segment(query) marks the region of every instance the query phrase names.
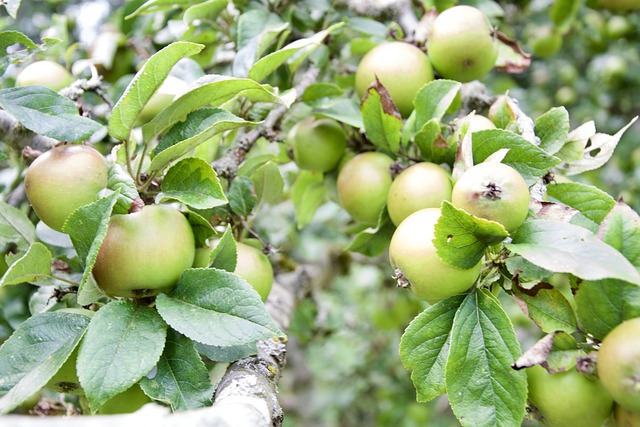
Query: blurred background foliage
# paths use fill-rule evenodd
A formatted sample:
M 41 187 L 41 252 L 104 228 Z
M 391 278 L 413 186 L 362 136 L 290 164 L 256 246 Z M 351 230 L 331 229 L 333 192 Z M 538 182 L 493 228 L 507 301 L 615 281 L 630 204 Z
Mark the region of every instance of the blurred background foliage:
M 398 358 L 398 342 L 407 323 L 425 307 L 407 293 L 396 289 L 386 256 L 372 259 L 347 254 L 343 251 L 350 241 L 347 215 L 332 201 L 319 208 L 311 225 L 300 231 L 296 228 L 290 201 L 265 209 L 254 221 L 254 228 L 292 261 L 320 265 L 323 275 L 296 310 L 290 333 L 288 366 L 281 381 L 280 394 L 287 426 L 331 427 L 372 426 L 457 426 L 444 397 L 426 404 L 417 403 L 409 375 Z M 182 7 L 158 7 L 158 12 L 126 18 L 145 1 L 24 1 L 16 21 L 0 13 L 0 30 L 18 29 L 40 44 L 46 36 L 62 40 L 33 53 L 34 58 L 49 58 L 70 68 L 79 76 L 88 76 L 81 63 L 89 58 L 97 64 L 108 86 L 108 96 L 114 101 L 147 56 L 173 40 L 187 40 L 208 45 L 195 61 L 178 72 L 195 79 L 204 73 L 241 74 L 244 65 L 233 56 L 234 46 L 258 15 L 268 13 L 267 25 L 275 28 L 284 21 L 292 24 L 286 31 L 276 33 L 267 51 L 282 45 L 288 38 L 310 35 L 348 17 L 352 23 L 311 56 L 312 61 L 321 68 L 320 80 L 336 84 L 339 90 L 352 90 L 354 70 L 365 51 L 386 38 L 402 37 L 402 28 L 373 1 L 235 1 L 235 8 L 227 8 L 225 0 L 216 16 L 200 15 L 196 9 L 186 18 Z M 517 75 L 494 70 L 483 81 L 491 94 L 508 93 L 519 101 L 523 110 L 534 118 L 555 106 L 564 105 L 570 113 L 572 128 L 593 119 L 599 132 L 613 134 L 640 112 L 640 12 L 617 14 L 599 7 L 598 2 L 536 0 L 515 2 L 479 0 L 466 2 L 484 10 L 498 29 L 518 41 L 525 51 L 532 53 L 532 66 Z M 640 210 L 640 126 L 635 125 L 625 134 L 613 158 L 604 168 L 579 177 Z M 0 341 L 6 338 L 28 315 L 32 290 L 28 285 L 0 288 Z M 536 339 L 529 320 L 507 299 L 504 304 L 518 328 L 523 349 Z M 0 192 L 5 198 L 16 178 L 15 161 L 0 162 Z M 453 1 L 422 1 L 411 5 L 418 19 L 434 5 L 442 8 L 457 3 Z M 284 89 L 292 87 L 296 78 L 283 68 L 267 81 Z M 554 2 L 574 9 L 570 19 L 558 20 L 554 12 Z M 1 87 L 11 87 L 20 63 L 10 67 L 0 81 Z M 283 126 L 283 132 L 309 111 L 295 108 Z M 257 119 L 267 113 L 258 108 L 250 112 Z M 106 110 L 95 107 L 94 116 L 106 115 Z

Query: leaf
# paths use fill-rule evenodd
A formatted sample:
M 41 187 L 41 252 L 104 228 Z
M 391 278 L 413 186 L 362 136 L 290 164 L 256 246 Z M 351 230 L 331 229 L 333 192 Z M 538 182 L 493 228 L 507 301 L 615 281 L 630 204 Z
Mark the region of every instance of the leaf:
M 206 240 L 213 236 L 217 233 L 209 221 L 200 214 L 192 211 L 183 212 L 189 222 L 194 233 L 196 247 L 202 247 L 206 245 Z
M 364 127 L 368 139 L 375 145 L 393 153 L 397 153 L 399 149 L 403 122 L 399 112 L 386 88 L 376 79 L 373 84 L 368 88 L 361 105 L 361 109 Z
M 590 231 L 578 226 L 559 221 L 540 220 L 526 222 L 518 229 L 513 237 L 513 243 L 505 245 L 509 250 L 522 256 L 534 264 L 553 272 L 564 273 L 570 273 L 585 280 L 598 280 L 608 278 L 615 278 L 628 281 L 635 284 L 640 284 L 640 275 L 634 266 L 619 252 L 607 244 L 596 238 Z
M 345 24 L 341 22 L 333 25 L 326 29 L 315 34 L 308 38 L 302 38 L 298 39 L 278 50 L 258 60 L 251 68 L 248 75 L 250 79 L 257 81 L 261 81 L 275 71 L 281 65 L 288 61 L 293 71 L 299 66 L 300 62 L 310 54 L 316 48 L 320 45 L 327 36 L 343 26 Z
M 14 262 L 0 279 L 0 287 L 7 285 L 14 285 L 27 282 L 34 282 L 40 279 L 51 276 L 51 253 L 43 243 L 35 242 L 23 256 Z
M 235 238 L 233 238 L 232 229 L 228 226 L 220 239 L 219 239 L 210 256 L 210 262 L 209 266 L 211 267 L 230 272 L 235 272 L 237 261 L 237 251 Z
M 300 171 L 291 189 L 291 198 L 293 202 L 296 219 L 296 223 L 299 230 L 307 226 L 311 221 L 317 209 L 324 203 L 326 196 L 326 188 L 324 184 L 322 173 L 307 171 Z
M 563 107 L 554 107 L 536 119 L 535 122 L 534 132 L 540 139 L 540 148 L 544 150 L 547 154 L 554 155 L 563 147 L 568 137 L 570 125 L 568 111 Z
M 0 200 L 0 246 L 4 246 L 11 243 L 15 244 L 20 251 L 26 251 L 31 244 L 35 243 L 36 239 L 36 231 L 35 227 L 24 212 Z
M 167 326 L 155 309 L 128 301 L 113 301 L 102 307 L 92 318 L 78 354 L 77 369 L 80 382 L 84 390 L 91 409 L 94 413 L 104 403 L 112 397 L 128 389 L 150 371 L 157 363 L 163 351 Z
M 251 181 L 253 182 L 258 205 L 267 204 L 274 204 L 280 201 L 282 197 L 284 189 L 284 180 L 276 163 L 272 161 L 268 161 L 254 171 L 251 175 Z
M 84 140 L 102 129 L 102 125 L 86 117 L 81 116 L 75 103 L 69 99 L 46 87 L 37 85 L 29 85 L 21 87 L 6 88 L 0 90 L 0 107 L 12 115 L 26 128 L 36 133 L 53 138 L 60 141 L 75 142 Z
M 585 281 L 581 283 L 575 296 L 578 318 L 585 331 L 593 335 L 596 339 L 601 340 L 616 326 L 623 321 L 640 316 L 640 288 L 623 281 L 612 279 L 597 281 Z
M 443 201 L 441 208 L 441 214 L 435 226 L 435 237 L 433 242 L 439 257 L 448 264 L 456 268 L 467 269 L 474 267 L 483 257 L 487 247 L 498 244 L 508 237 L 508 233 L 501 224 L 471 215 L 462 210 L 455 208 L 449 201 Z
M 21 0 L 6 0 L 1 3 L 6 9 L 9 16 L 15 20 L 16 18 L 17 20 L 17 13 L 21 3 Z
M 245 345 L 263 339 L 275 338 L 283 335 L 267 312 L 257 292 L 245 281 L 234 274 L 222 270 L 210 269 L 189 269 L 185 271 L 177 285 L 171 293 L 158 295 L 156 302 L 158 311 L 171 327 L 195 341 L 208 345 L 223 347 Z
M 396 228 L 391 221 L 388 216 L 385 208 L 384 213 L 384 217 L 380 224 L 373 232 L 366 230 L 360 232 L 346 249 L 346 251 L 359 253 L 369 257 L 376 257 L 381 255 L 389 248 L 389 244 Z
M 162 182 L 162 192 L 160 195 L 160 201 L 164 201 L 168 199 L 176 200 L 189 206 L 195 209 L 207 209 L 226 204 L 228 202 L 225 196 L 216 173 L 210 164 L 201 159 L 195 158 L 186 158 L 173 165 L 167 172 Z
M 520 425 L 524 418 L 527 395 L 526 377 L 524 372 L 513 370 L 511 366 L 519 356 L 521 352 L 512 324 L 494 296 L 486 290 L 477 290 L 467 295 L 455 316 L 451 333 L 449 354 L 446 366 L 446 386 L 449 399 L 453 412 L 463 426 L 513 426 Z
M 11 63 L 15 62 L 19 58 L 24 55 L 29 55 L 33 51 L 39 50 L 39 46 L 32 41 L 28 36 L 18 31 L 12 31 L 0 31 L 0 76 L 4 74 Z M 22 51 L 18 50 L 11 53 L 7 53 L 7 48 L 15 44 L 22 44 L 26 49 Z M 19 4 L 21 1 L 13 2 Z
M 617 203 L 610 213 L 602 222 L 598 231 L 598 237 L 606 243 L 621 253 L 636 269 L 640 269 L 640 215 L 624 203 Z
M 282 33 L 288 34 L 289 23 L 285 22 L 275 13 L 266 13 L 262 10 L 254 9 L 242 14 L 237 21 L 237 53 L 233 61 L 232 70 L 233 75 L 239 77 L 247 77 L 250 69 L 255 63 L 258 58 L 263 55 L 266 48 Z
M 616 204 L 615 200 L 605 192 L 593 186 L 576 182 L 558 183 L 547 185 L 547 194 L 556 200 L 566 205 L 578 210 L 585 216 L 598 224 L 600 224 Z
M 481 163 L 494 153 L 502 149 L 509 149 L 502 162 L 516 169 L 524 178 L 528 186 L 532 185 L 545 175 L 546 175 L 551 168 L 561 162 L 557 158 L 549 155 L 540 148 L 534 145 L 519 135 L 512 132 L 499 129 L 476 131 L 472 134 L 473 154 L 474 164 Z
M 21 324 L 11 336 L 0 346 L 0 405 L 0 414 L 5 414 L 15 408 L 43 387 L 61 367 L 72 352 L 82 337 L 89 323 L 89 317 L 80 314 L 59 312 L 45 312 L 31 317 Z
M 200 343 L 196 343 L 196 347 L 199 352 L 209 359 L 216 362 L 231 363 L 258 353 L 257 347 L 255 343 L 238 346 L 224 347 L 208 346 Z
M 118 214 L 128 214 L 135 200 L 139 198 L 139 194 L 135 183 L 132 177 L 127 173 L 122 165 L 116 163 L 109 168 L 107 188 L 117 193 L 118 194 L 116 204 L 113 209 L 113 213 Z
M 615 134 L 611 136 L 607 134 L 601 133 L 590 134 L 591 128 L 595 133 L 595 128 L 592 121 L 574 130 L 569 136 L 569 141 L 581 141 L 583 147 L 585 148 L 583 157 L 577 161 L 564 162 L 556 167 L 562 173 L 568 176 L 576 175 L 591 170 L 597 169 L 608 162 L 621 138 L 626 131 L 638 118 L 637 116 Z
M 171 69 L 180 59 L 199 53 L 206 46 L 199 44 L 184 42 L 174 42 L 160 50 L 148 59 L 131 81 L 113 108 L 108 124 L 108 130 L 110 135 L 119 140 L 127 140 L 132 129 L 141 111 L 168 75 Z
M 334 98 L 320 104 L 314 105 L 314 115 L 321 117 L 330 118 L 358 129 L 364 128 L 362 116 L 358 105 L 354 99 Z
M 438 79 L 428 83 L 419 90 L 414 100 L 417 127 L 421 128 L 424 124 L 433 119 L 439 122 L 457 97 L 462 84 L 455 81 L 443 79 Z
M 446 162 L 448 157 L 455 151 L 456 145 L 452 144 L 452 147 L 442 136 L 439 121 L 433 119 L 426 122 L 420 131 L 415 135 L 414 140 L 415 144 L 419 149 L 425 161 L 429 161 L 438 164 Z
M 95 263 L 99 249 L 106 235 L 109 221 L 113 209 L 117 201 L 118 197 L 117 192 L 75 210 L 66 220 L 63 229 L 70 237 L 84 271 L 81 283 L 78 290 L 78 303 L 81 305 L 87 305 L 95 301 L 93 298 L 97 295 L 93 292 L 83 295 L 84 288 L 91 279 L 91 271 Z
M 228 192 L 229 206 L 234 213 L 242 217 L 246 217 L 249 216 L 255 205 L 256 199 L 253 188 L 253 184 L 249 178 L 244 176 L 237 176 L 232 182 Z
M 306 88 L 302 95 L 301 100 L 306 103 L 311 103 L 315 101 L 320 100 L 324 98 L 329 98 L 338 97 L 342 95 L 344 91 L 341 87 L 333 83 L 323 82 L 318 82 L 312 84 Z
M 152 399 L 168 403 L 173 411 L 190 410 L 210 406 L 214 389 L 206 367 L 199 355 L 192 341 L 171 329 L 168 329 L 164 351 L 154 370 L 141 379 L 140 385 L 143 391 Z
M 526 293 L 514 286 L 513 294 L 518 304 L 522 310 L 543 332 L 548 333 L 559 331 L 564 331 L 571 334 L 577 330 L 577 324 L 575 315 L 570 304 L 561 292 L 554 288 L 550 289 L 537 289 L 534 294 Z
M 196 25 L 193 21 L 200 20 L 215 21 L 221 12 L 225 9 L 229 2 L 229 0 L 209 0 L 197 3 L 187 8 L 184 13 L 183 18 L 184 23 Z
M 416 389 L 418 402 L 424 402 L 432 400 L 436 397 L 446 393 L 445 378 L 445 367 L 449 351 L 450 342 L 449 338 L 456 312 L 467 295 L 455 295 L 439 302 L 429 307 L 413 319 L 402 335 L 399 352 L 401 360 L 406 369 L 412 370 L 411 378 Z
M 552 3 L 549 13 L 550 13 L 550 17 L 556 28 L 562 33 L 569 31 L 573 23 L 582 4 L 582 0 L 557 0 Z
M 202 107 L 217 107 L 237 96 L 253 97 L 265 102 L 273 102 L 284 103 L 284 100 L 277 96 L 269 86 L 260 84 L 252 80 L 222 76 L 208 75 L 196 82 L 200 85 L 177 98 L 149 122 L 142 127 L 144 141 L 150 141 L 176 123 L 185 120 L 189 114 Z M 243 120 L 236 117 L 236 121 Z M 230 117 L 235 117 L 229 113 Z M 250 122 L 242 122 L 250 124 Z
M 135 17 L 143 14 L 147 14 L 171 10 L 182 5 L 187 6 L 192 2 L 189 0 L 149 0 L 137 8 L 134 12 L 125 17 L 125 19 L 131 19 Z
M 552 275 L 552 272 L 539 267 L 531 263 L 522 257 L 517 255 L 513 256 L 509 256 L 506 260 L 506 265 L 508 270 L 513 276 L 517 276 L 520 286 L 527 288 L 528 287 L 522 285 L 527 282 L 533 283 L 534 285 L 542 281 Z

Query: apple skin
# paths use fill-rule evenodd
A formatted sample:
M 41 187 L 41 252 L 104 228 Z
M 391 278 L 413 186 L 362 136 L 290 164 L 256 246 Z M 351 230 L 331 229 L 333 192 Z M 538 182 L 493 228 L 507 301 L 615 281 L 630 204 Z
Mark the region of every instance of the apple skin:
M 195 256 L 195 238 L 190 224 L 183 214 L 169 206 L 163 205 L 146 205 L 141 211 L 124 215 L 113 215 L 109 223 L 107 233 L 98 254 L 93 270 L 93 274 L 99 287 L 110 297 L 135 298 L 147 297 L 170 291 L 178 281 L 184 270 L 192 266 Z
M 476 216 L 501 223 L 509 233 L 514 231 L 523 223 L 527 216 L 530 200 L 530 193 L 526 183 L 518 171 L 503 163 L 487 162 L 475 165 L 464 172 L 454 186 L 452 194 L 452 204 L 456 207 Z
M 413 165 L 403 171 L 395 178 L 389 189 L 387 200 L 387 209 L 392 222 L 397 226 L 409 215 L 421 209 L 428 208 L 439 208 L 443 200 L 451 201 L 452 185 L 450 176 L 443 168 L 436 164 L 428 162 L 422 162 Z
M 136 411 L 146 404 L 152 401 L 142 390 L 139 384 L 134 384 L 132 387 L 113 397 L 106 402 L 98 409 L 97 413 L 100 415 L 128 414 Z
M 473 133 L 478 131 L 485 130 L 496 129 L 495 124 L 491 120 L 484 116 L 476 114 L 470 118 L 467 129 L 467 133 L 469 132 Z
M 77 375 L 76 366 L 79 346 L 77 346 L 68 358 L 55 375 L 51 378 L 47 384 L 47 388 L 60 393 L 79 395 L 85 395 L 84 391 L 81 386 Z
M 47 60 L 42 60 L 31 64 L 26 67 L 16 77 L 15 86 L 41 85 L 47 87 L 55 91 L 59 91 L 63 88 L 68 86 L 74 81 L 72 75 L 61 65 L 55 62 Z
M 491 33 L 491 26 L 489 20 L 483 12 L 471 6 L 459 5 L 445 10 L 437 16 L 428 34 L 428 53 L 433 67 L 443 78 L 455 80 L 461 82 L 467 82 L 481 78 L 485 75 L 494 67 L 498 53 L 496 43 Z
M 397 228 L 392 237 L 389 248 L 389 256 L 391 264 L 394 269 L 400 269 L 403 275 L 411 284 L 410 289 L 417 297 L 430 303 L 434 303 L 440 300 L 466 291 L 473 285 L 480 273 L 482 266 L 482 261 L 470 269 L 459 269 L 445 263 L 437 254 L 433 244 L 434 234 L 434 228 L 442 211 L 438 208 L 426 208 L 409 215 Z
M 76 209 L 97 200 L 99 192 L 107 186 L 109 167 L 104 157 L 98 151 L 91 147 L 83 145 L 64 145 L 50 149 L 38 157 L 28 168 L 25 175 L 25 190 L 28 198 L 37 215 L 43 222 L 54 230 L 61 231 L 68 216 Z
M 374 226 L 377 224 L 380 213 L 386 202 L 389 189 L 392 183 L 390 168 L 393 160 L 385 154 L 377 152 L 367 152 L 356 155 L 343 166 L 338 176 L 337 183 L 338 202 L 349 214 L 355 220 L 363 224 Z
M 418 90 L 427 83 L 434 79 L 433 70 L 429 59 L 425 53 L 415 46 L 404 42 L 388 42 L 377 46 L 370 50 L 360 61 L 355 78 L 355 85 L 358 95 L 362 98 L 370 85 L 374 82 L 376 76 L 389 93 L 400 113 L 404 117 L 408 117 L 414 109 L 413 101 Z
M 613 406 L 613 401 L 607 392 L 597 380 L 592 380 L 574 370 L 553 374 L 549 374 L 542 366 L 536 365 L 526 369 L 529 392 L 529 399 L 538 409 L 543 417 L 543 425 L 551 427 L 566 427 L 570 426 L 591 427 L 601 427 L 611 414 Z
M 308 118 L 297 123 L 289 132 L 287 140 L 292 148 L 295 162 L 299 168 L 312 171 L 321 172 L 327 172 L 335 169 L 338 165 L 341 158 L 345 154 L 347 137 L 343 129 L 335 120 L 329 119 L 322 119 L 316 120 L 312 118 Z
M 621 13 L 633 10 L 640 9 L 640 0 L 601 0 L 601 6 L 610 11 L 616 13 Z
M 619 405 L 633 412 L 640 413 L 640 318 L 634 318 L 620 323 L 607 334 L 603 340 L 598 353 L 597 370 L 602 383 Z

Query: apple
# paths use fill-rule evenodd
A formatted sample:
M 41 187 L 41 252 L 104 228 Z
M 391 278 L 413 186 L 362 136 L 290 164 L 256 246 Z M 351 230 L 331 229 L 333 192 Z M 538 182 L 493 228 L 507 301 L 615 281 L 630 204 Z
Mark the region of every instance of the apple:
M 195 256 L 195 239 L 190 223 L 183 214 L 167 205 L 147 205 L 135 213 L 113 215 L 109 222 L 107 233 L 98 253 L 93 272 L 96 282 L 105 294 L 111 297 L 136 298 L 147 297 L 170 291 L 178 281 L 184 270 L 192 266 Z
M 97 413 L 101 415 L 128 414 L 136 411 L 146 404 L 152 401 L 142 390 L 140 386 L 136 383 L 130 388 L 106 401 L 98 410 Z
M 54 230 L 61 231 L 68 216 L 78 208 L 97 200 L 99 192 L 107 186 L 109 167 L 104 157 L 94 148 L 84 145 L 62 145 L 51 149 L 39 156 L 28 168 L 25 175 L 25 188 L 26 194 L 35 212 L 42 221 Z
M 377 46 L 372 49 L 363 57 L 358 66 L 355 79 L 355 87 L 359 96 L 363 97 L 370 85 L 374 82 L 376 77 L 388 91 L 400 113 L 404 117 L 408 117 L 414 109 L 413 101 L 418 90 L 427 83 L 433 80 L 433 70 L 426 54 L 416 46 L 403 42 L 389 42 Z
M 338 201 L 354 220 L 367 225 L 376 226 L 379 216 L 387 200 L 388 192 L 392 182 L 390 167 L 393 161 L 389 156 L 378 152 L 367 152 L 356 155 L 343 166 L 338 176 L 337 183 L 337 189 Z
M 615 13 L 621 13 L 630 11 L 640 9 L 640 0 L 601 0 L 602 7 Z
M 472 6 L 460 5 L 445 10 L 437 16 L 429 30 L 427 43 L 429 57 L 434 68 L 443 78 L 466 82 L 482 78 L 494 67 L 499 52 L 492 31 L 491 25 L 486 15 L 478 9 Z
M 30 64 L 23 69 L 17 76 L 15 82 L 16 86 L 41 85 L 49 88 L 55 91 L 58 91 L 65 87 L 69 86 L 74 80 L 69 71 L 61 65 L 55 62 L 47 60 L 42 60 Z
M 444 262 L 438 255 L 433 243 L 435 226 L 440 216 L 441 212 L 439 208 L 427 208 L 415 212 L 402 221 L 393 234 L 389 248 L 389 257 L 392 267 L 410 282 L 410 290 L 419 298 L 431 303 L 464 292 L 470 288 L 479 276 L 482 266 L 482 261 L 478 262 L 475 266 L 469 269 L 459 269 Z
M 339 123 L 332 119 L 320 119 L 308 118 L 297 123 L 290 131 L 287 138 L 288 142 L 292 149 L 295 163 L 302 169 L 319 172 L 327 172 L 335 169 L 338 165 L 341 158 L 345 152 L 347 137 Z

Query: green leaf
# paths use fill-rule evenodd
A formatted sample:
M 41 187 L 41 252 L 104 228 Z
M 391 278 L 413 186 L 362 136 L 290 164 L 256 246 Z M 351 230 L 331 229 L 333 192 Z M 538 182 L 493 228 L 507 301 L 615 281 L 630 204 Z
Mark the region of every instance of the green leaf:
M 51 253 L 43 243 L 35 242 L 23 256 L 14 262 L 0 279 L 0 287 L 7 285 L 13 285 L 28 282 L 35 282 L 39 279 L 49 277 L 51 273 Z
M 430 401 L 436 397 L 446 393 L 445 378 L 445 368 L 450 346 L 449 338 L 455 315 L 466 295 L 456 295 L 443 300 L 429 307 L 413 319 L 402 336 L 399 351 L 401 360 L 406 369 L 412 370 L 411 377 L 417 393 L 417 401 L 422 402 Z
M 578 210 L 585 216 L 599 225 L 616 204 L 615 200 L 605 192 L 593 186 L 575 182 L 570 182 L 566 183 L 562 183 L 548 184 L 546 193 L 554 199 L 566 205 Z
M 251 176 L 251 180 L 254 185 L 258 205 L 267 204 L 274 204 L 280 201 L 282 197 L 284 189 L 284 180 L 277 164 L 272 161 L 268 161 L 253 172 Z
M 598 232 L 598 236 L 606 243 L 621 253 L 635 268 L 640 270 L 640 215 L 624 203 L 617 203 L 608 215 L 603 221 Z
M 454 154 L 457 144 L 452 144 L 452 146 L 442 137 L 440 125 L 438 120 L 433 119 L 426 122 L 420 131 L 417 132 L 414 138 L 415 145 L 418 147 L 425 161 L 430 161 L 438 164 L 446 162 L 448 157 Z
M 191 0 L 149 0 L 137 8 L 134 12 L 124 18 L 127 19 L 131 19 L 135 17 L 143 14 L 147 14 L 165 11 L 174 9 L 181 6 L 186 7 L 191 3 Z
M 0 247 L 12 243 L 16 245 L 17 249 L 23 252 L 27 250 L 31 244 L 35 243 L 36 239 L 36 232 L 35 227 L 24 212 L 0 200 Z
M 15 20 L 16 18 L 17 20 L 17 13 L 21 3 L 21 0 L 6 0 L 1 3 L 6 9 L 9 16 Z
M 238 346 L 225 347 L 209 346 L 202 344 L 196 342 L 196 347 L 199 353 L 202 354 L 209 359 L 217 362 L 230 363 L 254 355 L 258 353 L 257 347 L 255 343 Z
M 173 165 L 167 172 L 162 183 L 162 192 L 160 195 L 160 201 L 171 199 L 181 202 L 195 209 L 207 209 L 226 204 L 228 202 L 225 196 L 216 173 L 210 164 L 201 159 L 195 158 L 186 158 Z
M 396 228 L 390 220 L 385 208 L 381 223 L 373 232 L 366 230 L 360 232 L 346 249 L 347 251 L 359 253 L 369 257 L 376 257 L 384 253 L 389 248 L 389 244 Z
M 590 231 L 578 226 L 559 221 L 544 220 L 526 221 L 518 230 L 513 237 L 513 242 L 505 245 L 509 250 L 522 256 L 534 264 L 553 272 L 564 273 L 570 273 L 585 280 L 599 280 L 609 278 L 621 279 L 636 284 L 640 284 L 640 275 L 634 266 L 619 252 L 607 244 L 596 238 Z
M 89 317 L 80 314 L 59 312 L 46 312 L 32 316 L 20 325 L 14 333 L 0 346 L 0 405 L 0 414 L 5 414 L 15 408 L 43 387 L 61 367 L 72 352 L 82 337 L 89 323 Z
M 318 47 L 327 36 L 343 26 L 345 23 L 336 23 L 328 28 L 315 34 L 308 38 L 302 38 L 298 39 L 284 47 L 260 59 L 253 65 L 249 71 L 248 77 L 256 81 L 261 81 L 275 71 L 281 65 L 288 61 L 290 65 L 291 71 L 295 71 L 302 61 Z
M 250 178 L 243 176 L 237 176 L 232 182 L 228 192 L 229 206 L 234 213 L 242 217 L 246 217 L 249 216 L 255 205 L 256 201 L 256 197 L 253 190 L 253 184 Z
M 534 132 L 540 139 L 540 148 L 544 150 L 548 154 L 553 155 L 560 151 L 567 140 L 570 127 L 569 115 L 567 111 L 564 107 L 554 107 L 536 119 L 535 122 Z
M 337 85 L 333 83 L 323 82 L 318 82 L 310 85 L 304 92 L 301 99 L 303 102 L 308 103 L 325 98 L 330 98 L 337 97 L 341 96 L 344 92 L 342 88 Z
M 326 196 L 326 188 L 324 184 L 322 173 L 307 171 L 300 171 L 292 187 L 291 194 L 291 198 L 293 202 L 296 219 L 297 228 L 301 229 L 307 226 L 311 221 L 317 209 L 324 203 Z
M 549 11 L 551 19 L 555 26 L 560 32 L 564 33 L 570 29 L 582 4 L 582 0 L 557 0 L 552 3 Z
M 171 293 L 158 295 L 156 302 L 158 311 L 171 327 L 195 341 L 208 345 L 224 347 L 250 344 L 258 340 L 278 337 L 283 335 L 267 312 L 257 292 L 244 280 L 232 273 L 216 269 L 188 269 L 183 274 L 177 285 Z
M 487 247 L 498 244 L 508 237 L 508 233 L 501 224 L 471 215 L 462 210 L 455 208 L 449 201 L 443 201 L 441 208 L 441 215 L 435 226 L 435 237 L 433 242 L 439 257 L 448 264 L 456 268 L 467 269 L 474 267 L 483 257 Z
M 258 59 L 280 34 L 288 34 L 289 23 L 285 22 L 275 13 L 266 13 L 262 10 L 254 9 L 240 15 L 237 21 L 237 53 L 233 61 L 232 72 L 234 76 L 241 77 L 247 77 L 250 69 Z
M 284 103 L 284 101 L 274 93 L 272 88 L 266 85 L 261 85 L 253 80 L 211 75 L 199 79 L 200 85 L 177 98 L 149 122 L 142 127 L 144 141 L 150 141 L 176 123 L 185 120 L 189 114 L 202 107 L 217 107 L 237 96 L 245 96 L 251 98 L 255 98 L 264 102 L 273 102 Z M 235 121 L 243 119 L 236 118 Z M 233 117 L 230 113 L 226 113 Z M 243 122 L 249 124 L 251 122 Z
M 577 330 L 577 324 L 575 315 L 570 304 L 561 292 L 554 288 L 550 289 L 537 289 L 535 293 L 525 292 L 514 286 L 513 294 L 520 307 L 527 316 L 531 318 L 542 331 L 546 333 L 550 333 L 556 331 L 563 331 L 571 334 Z
M 10 64 L 16 60 L 21 55 L 20 51 L 9 53 L 7 52 L 7 48 L 15 44 L 20 44 L 25 46 L 26 53 L 24 50 L 21 54 L 29 54 L 29 51 L 37 50 L 40 47 L 36 44 L 28 37 L 24 34 L 18 31 L 0 31 L 0 77 L 4 74 Z M 18 5 L 21 1 L 17 1 Z
M 451 333 L 449 354 L 446 367 L 446 386 L 449 399 L 453 412 L 463 426 L 520 426 L 524 418 L 527 395 L 526 377 L 524 372 L 510 368 L 520 355 L 521 351 L 512 324 L 494 296 L 486 290 L 477 290 L 467 295 L 455 316 Z
M 109 169 L 107 188 L 117 193 L 117 199 L 116 204 L 113 209 L 113 213 L 118 214 L 128 214 L 134 201 L 140 197 L 135 183 L 132 177 L 127 173 L 122 165 L 115 163 Z
M 640 316 L 640 288 L 623 281 L 612 279 L 597 281 L 585 281 L 581 283 L 575 296 L 578 318 L 585 331 L 593 335 L 596 339 L 601 340 L 616 326 L 623 321 Z
M 127 140 L 132 129 L 141 111 L 168 75 L 171 69 L 180 59 L 199 53 L 206 46 L 187 42 L 175 42 L 160 50 L 148 59 L 140 70 L 135 75 L 114 107 L 110 116 L 108 124 L 108 130 L 110 135 L 119 140 Z
M 230 272 L 235 272 L 237 261 L 237 252 L 236 243 L 231 228 L 227 227 L 221 238 L 219 239 L 210 256 L 210 267 L 211 267 Z
M 255 125 L 258 123 L 246 121 L 225 110 L 217 109 L 205 109 L 204 113 L 208 116 L 202 120 L 203 110 L 199 110 L 194 112 L 188 116 L 186 121 L 177 125 L 168 132 L 165 138 L 161 139 L 151 163 L 149 167 L 149 171 L 156 171 L 161 170 L 174 161 L 185 155 L 198 146 L 208 141 L 213 137 L 223 132 L 241 127 Z M 194 129 L 191 125 L 195 121 L 204 128 L 197 127 Z M 194 131 L 199 133 L 191 134 Z
M 78 290 L 78 303 L 82 305 L 87 305 L 95 301 L 96 294 L 93 292 L 83 295 L 84 288 L 91 279 L 91 272 L 96 260 L 98 252 L 106 235 L 109 221 L 113 209 L 117 201 L 118 197 L 117 192 L 75 210 L 66 220 L 63 229 L 70 237 L 79 259 L 84 269 L 81 283 Z
M 215 21 L 219 14 L 225 9 L 229 2 L 229 0 L 209 0 L 197 3 L 187 8 L 184 13 L 182 21 L 188 24 L 193 24 L 197 20 Z
M 512 275 L 517 276 L 520 283 L 522 284 L 528 282 L 536 284 L 552 275 L 552 272 L 537 266 L 531 263 L 522 257 L 517 255 L 513 256 L 509 256 L 506 261 L 506 265 L 508 270 Z
M 192 341 L 170 328 L 167 333 L 165 348 L 154 370 L 141 379 L 140 385 L 145 393 L 152 399 L 168 403 L 173 411 L 187 410 L 210 406 L 214 388 L 205 365 L 199 355 Z
M 502 162 L 516 169 L 523 177 L 529 186 L 533 185 L 541 178 L 548 173 L 551 168 L 561 161 L 555 157 L 551 156 L 519 135 L 512 132 L 499 129 L 477 131 L 473 133 L 472 137 L 474 164 L 481 163 L 498 150 L 505 149 L 509 150 L 504 158 Z
M 91 320 L 87 332 L 79 350 L 77 366 L 79 379 L 93 413 L 104 403 L 112 397 L 124 391 L 137 382 L 155 366 L 161 355 L 164 347 L 167 327 L 155 309 L 128 301 L 111 301 L 100 309 Z
M 458 94 L 462 84 L 455 81 L 443 79 L 438 79 L 428 83 L 419 90 L 414 100 L 417 127 L 421 128 L 424 124 L 433 119 L 439 122 L 452 104 Z
M 358 104 L 354 99 L 333 98 L 319 104 L 317 102 L 314 106 L 314 115 L 321 117 L 330 118 L 358 129 L 364 128 L 362 117 Z
M 217 233 L 209 221 L 200 214 L 192 211 L 185 211 L 183 213 L 188 220 L 194 233 L 196 247 L 202 247 L 206 245 L 206 240 Z
M 362 116 L 366 134 L 368 139 L 375 145 L 396 154 L 399 148 L 403 123 L 402 119 L 386 88 L 376 79 L 373 85 L 369 87 L 362 102 L 361 107 Z
M 75 103 L 69 99 L 46 87 L 37 85 L 28 85 L 28 86 L 0 89 L 0 107 L 12 115 L 26 128 L 36 133 L 53 138 L 60 141 L 75 142 L 84 140 L 103 128 L 102 125 L 86 117 L 81 116 Z

